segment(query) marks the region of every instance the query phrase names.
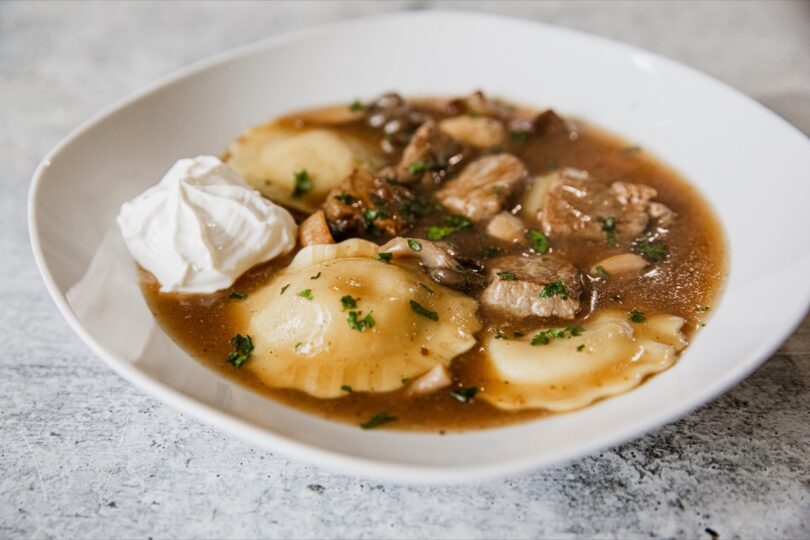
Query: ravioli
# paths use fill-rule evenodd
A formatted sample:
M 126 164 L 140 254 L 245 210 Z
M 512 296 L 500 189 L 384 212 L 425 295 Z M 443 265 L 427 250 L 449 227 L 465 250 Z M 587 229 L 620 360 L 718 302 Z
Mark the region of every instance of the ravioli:
M 358 139 L 329 128 L 317 128 L 295 129 L 282 126 L 277 123 L 270 123 L 247 131 L 229 146 L 227 161 L 250 185 L 275 202 L 307 212 L 313 212 L 322 204 L 327 194 L 357 167 L 364 167 L 375 170 L 380 164 L 377 150 L 372 145 L 364 144 Z M 296 176 L 305 170 L 310 186 L 301 186 L 296 192 Z
M 361 239 L 350 239 L 339 244 L 307 246 L 300 251 L 289 266 L 267 285 L 232 307 L 239 328 L 252 337 L 255 351 L 242 368 L 249 370 L 268 386 L 297 389 L 319 398 L 334 398 L 346 395 L 348 387 L 354 392 L 385 392 L 395 390 L 439 365 L 448 366 L 454 357 L 468 350 L 476 343 L 474 335 L 481 327 L 476 315 L 477 303 L 474 299 L 433 282 L 414 265 L 376 260 L 378 245 Z
M 624 312 L 606 311 L 585 324 L 583 331 L 569 330 L 559 337 L 551 337 L 547 344 L 531 345 L 532 337 L 543 330 L 533 332 L 520 339 L 497 339 L 489 336 L 484 345 L 487 352 L 486 377 L 489 382 L 478 396 L 498 408 L 510 410 L 531 409 L 543 409 L 560 412 L 581 408 L 599 399 L 623 393 L 637 386 L 648 376 L 667 369 L 675 362 L 677 355 L 687 344 L 681 329 L 686 320 L 676 316 L 666 315 L 651 316 L 643 323 L 631 323 Z

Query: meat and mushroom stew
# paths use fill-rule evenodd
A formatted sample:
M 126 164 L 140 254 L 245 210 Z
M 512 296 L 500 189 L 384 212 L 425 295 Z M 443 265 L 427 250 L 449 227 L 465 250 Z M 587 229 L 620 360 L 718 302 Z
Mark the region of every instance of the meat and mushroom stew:
M 624 392 L 673 365 L 696 331 L 703 326 L 725 277 L 725 245 L 719 225 L 705 201 L 676 173 L 633 146 L 584 122 L 491 99 L 479 92 L 463 98 L 410 100 L 391 93 L 372 101 L 295 113 L 247 131 L 226 150 L 222 159 L 266 198 L 290 211 L 297 224 L 297 245 L 286 254 L 247 270 L 231 287 L 208 294 L 164 293 L 154 275 L 142 269 L 142 289 L 159 321 L 176 341 L 212 368 L 282 402 L 331 418 L 362 426 L 440 431 L 489 427 L 576 409 Z

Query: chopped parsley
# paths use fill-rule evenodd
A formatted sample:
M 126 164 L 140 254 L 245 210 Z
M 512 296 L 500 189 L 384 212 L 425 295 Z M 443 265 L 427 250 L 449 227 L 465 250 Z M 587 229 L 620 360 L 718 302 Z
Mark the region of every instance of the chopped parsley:
M 359 100 L 355 99 L 349 106 L 349 110 L 353 112 L 357 112 L 362 111 L 364 107 L 363 106 L 361 102 Z
M 392 260 L 393 256 L 393 253 L 383 252 L 377 254 L 377 260 L 382 261 L 388 263 Z
M 320 270 L 316 275 L 310 277 L 311 280 L 316 280 L 320 278 L 322 273 Z
M 301 346 L 303 346 L 303 343 L 301 342 L 297 342 L 294 347 L 294 349 L 297 353 Z
M 343 391 L 350 393 L 354 392 L 353 391 L 352 387 L 348 385 L 343 385 L 339 388 Z
M 312 181 L 307 170 L 303 169 L 294 174 L 294 188 L 292 194 L 296 199 L 312 189 Z
M 381 234 L 380 230 L 375 223 L 375 221 L 378 217 L 382 217 L 380 210 L 374 209 L 369 209 L 362 214 L 361 219 L 362 224 L 365 231 L 375 236 Z
M 555 296 L 560 296 L 564 300 L 568 299 L 568 289 L 562 282 L 558 280 L 550 283 L 546 285 L 540 293 L 538 297 L 545 298 L 549 298 Z
M 508 339 L 506 334 L 502 331 L 499 329 L 495 329 L 495 339 Z
M 488 246 L 480 249 L 479 255 L 483 258 L 490 258 L 495 256 L 500 253 L 500 249 L 497 247 Z
M 356 299 L 350 295 L 346 295 L 341 298 L 341 303 L 344 310 L 357 308 L 357 299 Z
M 585 346 L 586 345 L 582 344 L 578 346 L 577 347 L 577 351 L 580 352 L 584 350 Z
M 665 257 L 666 253 L 666 247 L 664 243 L 659 241 L 653 241 L 648 237 L 636 240 L 633 245 L 633 251 L 637 252 L 643 257 L 651 261 L 659 261 Z
M 707 306 L 696 306 L 695 309 L 695 311 L 700 313 L 709 311 L 711 307 Z
M 516 279 L 516 274 L 515 274 L 511 272 L 504 271 L 500 272 L 497 272 L 497 276 L 504 280 L 511 281 L 515 281 Z
M 542 254 L 548 252 L 549 248 L 548 238 L 542 232 L 535 230 L 529 230 L 526 234 L 526 238 L 531 244 L 532 249 L 536 252 Z
M 365 422 L 360 424 L 360 428 L 361 427 L 366 430 L 375 428 L 387 423 L 389 423 L 397 420 L 396 417 L 387 412 L 379 412 L 371 417 L 370 419 Z
M 513 333 L 514 337 L 521 337 L 525 336 L 525 334 L 524 332 L 516 331 Z
M 458 231 L 472 227 L 472 221 L 465 216 L 455 215 L 450 215 L 445 218 L 447 225 L 445 226 L 432 226 L 428 228 L 427 235 L 428 239 L 432 241 L 438 241 Z
M 439 317 L 437 312 L 430 310 L 426 308 L 414 300 L 409 300 L 410 306 L 412 310 L 418 314 L 423 316 L 434 321 L 438 321 Z
M 376 323 L 371 312 L 361 319 L 362 311 L 350 311 L 348 315 L 347 321 L 350 327 L 351 328 L 358 331 L 363 332 L 368 328 L 374 327 Z
M 422 244 L 418 241 L 413 239 L 409 239 L 408 238 L 407 243 L 410 249 L 416 252 L 420 252 L 422 249 Z
M 311 289 L 304 289 L 298 293 L 298 297 L 299 296 L 308 300 L 312 300 L 313 298 L 312 292 Z
M 351 205 L 355 200 L 351 195 L 345 192 L 343 192 L 339 194 L 334 196 L 334 198 L 343 203 L 347 205 Z
M 284 293 L 290 285 L 289 283 L 282 287 L 280 291 L 280 295 L 283 295 Z
M 406 377 L 401 377 L 401 382 L 403 386 L 404 386 L 410 383 L 410 378 Z
M 528 131 L 522 130 L 514 130 L 510 132 L 510 136 L 513 141 L 519 143 L 523 143 L 527 141 L 530 134 Z
M 596 217 L 598 222 L 602 223 L 602 231 L 606 234 L 607 238 L 607 242 L 609 246 L 616 246 L 616 222 L 615 218 L 611 217 Z
M 629 319 L 631 322 L 638 323 L 642 323 L 646 321 L 646 316 L 641 312 L 637 310 L 633 309 L 630 313 Z
M 234 350 L 228 355 L 227 360 L 230 363 L 235 367 L 239 368 L 250 356 L 254 350 L 254 346 L 251 337 L 248 335 L 243 336 L 237 333 L 230 339 L 230 343 Z
M 465 387 L 450 392 L 450 396 L 451 396 L 460 402 L 466 403 L 472 400 L 479 391 L 479 387 Z
M 583 327 L 575 325 L 569 325 L 564 328 L 558 329 L 551 328 L 540 332 L 534 335 L 531 341 L 531 345 L 546 345 L 554 339 L 569 339 L 573 337 L 581 335 L 584 331 Z
M 434 294 L 434 291 L 429 287 L 423 283 L 420 282 L 419 285 L 429 294 Z
M 229 294 L 229 298 L 232 299 L 244 300 L 248 297 L 248 293 L 244 292 L 233 292 Z
M 427 170 L 429 166 L 422 161 L 417 160 L 413 162 L 408 165 L 407 170 L 409 174 L 418 174 Z
M 611 275 L 605 270 L 603 266 L 599 265 L 598 264 L 595 268 L 595 273 L 599 278 L 604 279 L 608 279 Z

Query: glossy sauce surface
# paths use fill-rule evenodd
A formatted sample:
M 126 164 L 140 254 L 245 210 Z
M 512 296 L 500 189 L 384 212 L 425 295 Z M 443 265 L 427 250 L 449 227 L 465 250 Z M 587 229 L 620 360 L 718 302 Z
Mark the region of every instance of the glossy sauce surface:
M 650 185 L 658 191 L 657 201 L 664 203 L 678 215 L 667 236 L 667 256 L 640 274 L 603 280 L 586 278 L 579 323 L 603 308 L 674 314 L 687 320 L 683 333 L 690 339 L 708 317 L 722 287 L 725 274 L 725 246 L 722 232 L 710 209 L 694 188 L 668 167 L 646 154 L 642 148 L 627 142 L 578 120 L 571 132 L 553 132 L 538 137 L 508 138 L 502 149 L 520 158 L 534 177 L 561 167 L 579 168 L 605 183 L 620 181 Z M 320 400 L 294 390 L 269 388 L 258 381 L 249 371 L 232 367 L 227 361 L 232 336 L 241 331 L 228 316 L 228 303 L 241 301 L 229 295 L 234 292 L 248 293 L 268 282 L 277 271 L 288 264 L 295 253 L 254 268 L 241 277 L 232 288 L 209 295 L 160 294 L 154 277 L 141 270 L 142 289 L 153 312 L 170 336 L 194 356 L 214 370 L 276 400 L 332 419 L 359 424 L 383 410 L 398 419 L 385 427 L 435 431 L 476 429 L 497 426 L 545 415 L 543 411 L 504 412 L 478 399 L 464 403 L 450 395 L 450 390 L 475 386 L 485 393 L 488 382 L 482 373 L 483 351 L 478 345 L 455 359 L 450 367 L 455 385 L 427 396 L 408 396 L 406 390 L 380 394 L 353 393 L 338 399 Z M 557 239 L 549 237 L 552 252 L 568 260 L 586 274 L 596 261 L 624 251 L 601 242 Z M 483 232 L 485 224 L 452 235 L 453 247 L 465 257 L 486 261 L 486 257 L 520 252 L 516 246 L 492 239 Z M 483 327 L 478 337 L 501 330 L 505 335 L 572 323 L 558 320 L 519 322 L 488 317 L 479 309 Z M 380 134 L 359 120 L 340 125 L 330 124 L 330 129 L 342 130 L 373 145 L 381 143 Z M 423 237 L 429 225 L 441 223 L 446 213 L 438 211 L 419 220 L 404 236 Z M 298 113 L 281 120 L 293 129 L 306 129 L 318 125 L 309 114 Z M 420 105 L 435 117 L 442 118 L 443 111 L 427 100 Z M 430 195 L 431 188 L 421 187 L 422 195 Z M 388 238 L 369 238 L 381 244 Z M 513 208 L 520 202 L 517 196 Z

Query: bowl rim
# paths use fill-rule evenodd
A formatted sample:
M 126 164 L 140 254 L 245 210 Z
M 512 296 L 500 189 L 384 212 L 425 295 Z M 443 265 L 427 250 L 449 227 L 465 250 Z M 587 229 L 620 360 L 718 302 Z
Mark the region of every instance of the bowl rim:
M 465 483 L 520 473 L 546 466 L 570 461 L 633 439 L 656 428 L 670 423 L 706 404 L 740 382 L 768 359 L 799 326 L 810 308 L 810 294 L 806 295 L 796 311 L 782 317 L 789 322 L 781 330 L 763 338 L 760 345 L 723 378 L 706 385 L 703 390 L 690 399 L 664 408 L 657 414 L 597 437 L 541 454 L 483 465 L 466 465 L 457 467 L 416 465 L 357 457 L 326 449 L 273 432 L 201 402 L 137 369 L 97 342 L 84 327 L 69 305 L 46 262 L 38 226 L 38 201 L 45 173 L 54 158 L 102 120 L 165 87 L 189 78 L 197 73 L 248 55 L 283 45 L 303 42 L 323 32 L 345 31 L 377 22 L 397 19 L 448 18 L 454 21 L 496 20 L 500 23 L 526 26 L 563 34 L 630 53 L 642 53 L 669 68 L 675 68 L 743 98 L 749 105 L 768 115 L 786 129 L 804 137 L 802 132 L 765 106 L 727 84 L 694 68 L 632 45 L 564 27 L 497 14 L 463 10 L 428 10 L 424 11 L 401 11 L 326 23 L 272 36 L 206 57 L 174 71 L 102 109 L 83 122 L 52 148 L 36 167 L 30 184 L 27 203 L 29 238 L 36 265 L 50 295 L 63 318 L 86 345 L 120 376 L 159 401 L 251 444 L 340 473 L 412 484 L 448 484 Z

